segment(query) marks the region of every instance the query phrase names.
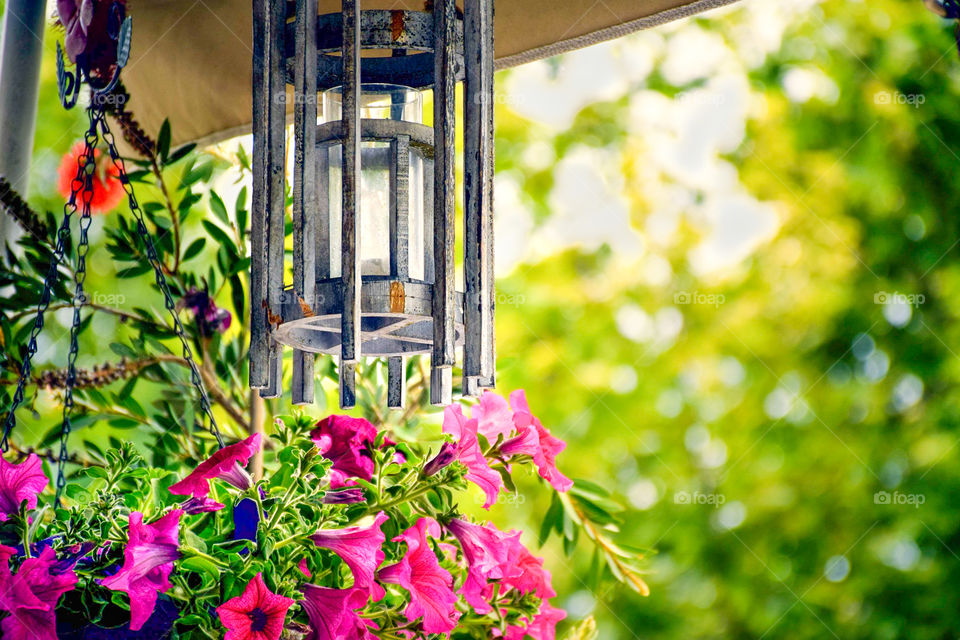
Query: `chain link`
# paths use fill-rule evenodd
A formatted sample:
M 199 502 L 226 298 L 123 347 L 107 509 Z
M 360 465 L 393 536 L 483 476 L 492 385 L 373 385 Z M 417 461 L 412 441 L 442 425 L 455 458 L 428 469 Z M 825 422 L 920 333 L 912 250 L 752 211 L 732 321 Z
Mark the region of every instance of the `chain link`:
M 114 137 L 103 114 L 99 113 L 98 120 L 100 130 L 129 201 L 129 207 L 137 222 L 137 231 L 144 243 L 148 260 L 154 270 L 156 284 L 164 295 L 165 305 L 173 321 L 175 332 L 182 345 L 182 356 L 191 371 L 191 380 L 200 395 L 201 408 L 209 421 L 211 433 L 215 436 L 220 447 L 224 447 L 224 442 L 217 423 L 197 365 L 185 334 L 174 299 L 171 293 L 153 240 L 146 225 L 143 213 L 140 208 L 127 174 L 124 162 L 116 146 Z
M 89 203 L 89 199 L 92 195 L 92 169 L 94 165 L 94 151 L 98 137 L 96 120 L 91 111 L 89 127 L 85 135 L 85 146 L 82 154 L 77 160 L 77 171 L 71 183 L 71 194 L 63 209 L 63 218 L 56 234 L 56 244 L 49 265 L 31 334 L 10 408 L 4 420 L 0 451 L 6 453 L 9 449 L 9 437 L 16 424 L 16 410 L 23 402 L 26 388 L 32 372 L 32 359 L 38 350 L 37 339 L 44 326 L 44 317 L 51 301 L 52 290 L 58 279 L 58 268 L 64 257 L 70 233 L 70 225 L 72 217 L 77 211 L 77 195 L 89 188 L 89 197 L 84 195 L 84 202 Z M 61 461 L 65 452 L 63 448 L 64 438 L 61 434 Z M 75 323 L 79 316 L 79 309 L 75 307 Z M 82 240 L 86 238 L 86 233 L 82 230 Z M 82 280 L 79 284 L 82 296 Z M 75 332 L 72 327 L 71 336 Z

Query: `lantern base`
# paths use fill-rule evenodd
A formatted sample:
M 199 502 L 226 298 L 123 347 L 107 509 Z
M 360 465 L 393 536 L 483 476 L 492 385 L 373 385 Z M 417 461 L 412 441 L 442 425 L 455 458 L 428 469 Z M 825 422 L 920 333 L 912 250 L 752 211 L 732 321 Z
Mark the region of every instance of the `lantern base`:
M 364 278 L 361 289 L 361 357 L 383 357 L 432 354 L 433 348 L 432 285 L 425 282 Z M 341 340 L 341 285 L 338 279 L 317 282 L 315 299 L 312 305 L 294 295 L 292 289 L 285 289 L 281 307 L 282 322 L 272 334 L 277 342 L 305 352 L 339 355 Z M 463 345 L 463 294 L 457 293 L 455 297 L 455 339 L 457 345 Z

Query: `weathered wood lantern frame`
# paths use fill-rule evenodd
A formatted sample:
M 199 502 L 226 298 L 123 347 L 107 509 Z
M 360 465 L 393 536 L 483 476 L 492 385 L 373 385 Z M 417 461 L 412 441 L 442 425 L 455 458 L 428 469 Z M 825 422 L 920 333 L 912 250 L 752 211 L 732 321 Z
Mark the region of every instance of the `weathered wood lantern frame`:
M 456 347 L 463 344 L 463 394 L 472 395 L 494 385 L 493 170 L 493 0 L 466 0 L 461 17 L 453 0 L 435 0 L 432 11 L 361 10 L 357 0 L 342 0 L 341 12 L 318 16 L 317 0 L 254 0 L 253 174 L 250 385 L 267 398 L 281 395 L 283 346 L 293 347 L 292 402 L 303 405 L 314 402 L 314 358 L 317 353 L 339 356 L 340 404 L 345 408 L 355 405 L 356 365 L 363 357 L 387 357 L 389 406 L 403 406 L 406 355 L 422 353 L 431 355 L 431 403 L 451 403 Z M 388 276 L 360 274 L 361 144 L 372 141 L 390 144 L 390 266 Z M 366 83 L 389 83 L 434 90 L 433 128 L 407 121 L 361 119 L 361 90 Z M 423 279 L 410 278 L 407 160 L 411 146 L 425 158 L 424 218 Z M 455 292 L 455 161 L 456 83 L 464 82 L 463 116 L 464 136 L 464 293 Z M 293 285 L 284 283 L 286 90 L 288 83 L 294 86 Z M 331 274 L 328 149 L 341 148 L 341 269 L 338 277 Z M 341 86 L 342 119 L 317 125 L 319 91 Z

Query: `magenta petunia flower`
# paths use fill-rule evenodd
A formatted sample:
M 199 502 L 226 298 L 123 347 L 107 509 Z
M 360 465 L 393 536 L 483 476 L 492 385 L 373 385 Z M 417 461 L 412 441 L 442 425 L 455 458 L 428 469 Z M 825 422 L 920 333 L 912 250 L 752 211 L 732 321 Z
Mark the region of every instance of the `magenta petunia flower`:
M 534 640 L 555 640 L 557 623 L 566 618 L 566 612 L 562 609 L 551 607 L 548 602 L 543 602 L 539 612 L 530 623 L 525 626 L 509 626 L 504 636 L 504 640 L 522 640 L 528 637 Z
M 338 488 L 346 485 L 346 477 L 357 477 L 367 480 L 371 480 L 374 469 L 372 449 L 378 430 L 368 420 L 340 415 L 332 415 L 321 420 L 311 432 L 311 437 L 317 445 L 323 457 L 333 462 L 331 473 L 331 486 Z
M 366 625 L 355 611 L 365 606 L 369 598 L 368 592 L 363 589 L 336 589 L 306 584 L 302 590 L 305 599 L 300 603 L 308 616 L 312 634 L 305 640 L 364 640 L 369 636 Z
M 477 418 L 466 419 L 460 405 L 451 405 L 444 410 L 443 432 L 450 434 L 458 440 L 458 458 L 468 469 L 466 479 L 474 483 L 484 491 L 486 500 L 483 506 L 487 509 L 496 501 L 503 483 L 502 477 L 497 472 L 490 468 L 488 461 L 484 456 L 477 436 L 478 422 Z
M 225 602 L 215 609 L 222 623 L 228 630 L 223 640 L 278 640 L 283 632 L 287 611 L 295 603 L 293 599 L 274 594 L 267 587 L 260 572 L 250 581 L 242 594 Z
M 454 518 L 447 524 L 447 528 L 459 541 L 467 564 L 468 574 L 460 592 L 468 603 L 481 615 L 492 611 L 489 601 L 489 581 L 512 577 L 519 577 L 521 569 L 513 563 L 518 547 L 522 547 L 519 540 L 521 535 L 519 531 L 501 532 L 492 523 L 482 526 Z
M 329 549 L 340 557 L 352 571 L 354 578 L 354 588 L 365 589 L 377 600 L 383 597 L 383 590 L 374 580 L 376 570 L 385 558 L 382 548 L 385 538 L 380 526 L 390 517 L 384 512 L 380 512 L 375 517 L 373 523 L 365 527 L 357 526 L 332 530 L 320 530 L 309 538 L 319 547 Z
M 439 525 L 430 518 L 422 517 L 394 541 L 406 541 L 408 551 L 400 562 L 382 569 L 377 575 L 382 582 L 401 585 L 410 592 L 411 600 L 404 612 L 408 620 L 413 621 L 422 617 L 422 627 L 425 634 L 446 633 L 455 628 L 461 614 L 456 608 L 457 597 L 452 588 L 453 579 L 449 572 L 441 567 L 435 554 L 427 539 L 428 529 L 434 537 L 439 537 Z
M 478 419 L 478 430 L 492 445 L 500 435 L 505 439 L 513 432 L 514 425 L 509 405 L 503 397 L 491 391 L 487 390 L 482 394 L 479 404 L 473 407 L 471 417 Z
M 6 521 L 9 516 L 18 514 L 21 504 L 26 501 L 28 510 L 36 509 L 37 504 L 37 497 L 46 487 L 49 481 L 43 472 L 40 458 L 35 454 L 30 454 L 22 463 L 18 464 L 11 463 L 0 457 L 0 521 Z
M 252 485 L 252 479 L 243 467 L 254 454 L 260 449 L 261 439 L 261 434 L 257 433 L 239 442 L 220 449 L 206 460 L 198 465 L 195 470 L 182 480 L 169 487 L 170 492 L 176 495 L 191 495 L 196 498 L 205 498 L 210 491 L 209 480 L 219 478 L 242 490 L 249 489 Z
M 566 492 L 573 486 L 573 482 L 559 471 L 556 466 L 556 456 L 566 448 L 566 443 L 562 440 L 553 436 L 530 411 L 524 390 L 517 390 L 510 394 L 510 404 L 513 409 L 513 420 L 520 437 L 530 437 L 531 429 L 537 434 L 537 445 L 530 453 L 541 477 L 549 482 L 557 491 Z
M 0 624 L 1 636 L 6 640 L 57 640 L 55 610 L 60 596 L 74 589 L 78 581 L 71 561 L 66 568 L 57 558 L 51 547 L 45 547 L 39 556 L 24 560 L 16 575 L 11 575 L 8 562 L 14 550 L 4 546 L 1 551 L 0 584 L 6 583 L 0 597 L 0 609 L 9 613 Z
M 154 612 L 158 593 L 165 593 L 170 587 L 169 576 L 179 556 L 179 520 L 184 511 L 175 509 L 153 523 L 144 526 L 142 512 L 132 512 L 129 517 L 128 542 L 124 552 L 125 561 L 119 572 L 100 581 L 102 585 L 110 589 L 127 593 L 130 599 L 131 617 L 131 631 L 139 631 Z

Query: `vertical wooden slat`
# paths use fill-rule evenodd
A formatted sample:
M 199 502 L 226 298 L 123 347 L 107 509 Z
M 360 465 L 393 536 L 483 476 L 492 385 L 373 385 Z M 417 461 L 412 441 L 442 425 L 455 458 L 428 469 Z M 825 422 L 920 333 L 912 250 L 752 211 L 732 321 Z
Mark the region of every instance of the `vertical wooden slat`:
M 317 171 L 316 189 L 317 197 L 317 205 L 315 219 L 316 249 L 315 259 L 316 265 L 316 278 L 321 281 L 331 278 L 330 233 L 330 192 L 329 188 L 330 170 L 329 161 L 330 147 L 322 146 L 317 151 L 316 159 Z
M 481 387 L 492 387 L 494 380 L 493 329 L 494 323 L 493 222 L 493 121 L 494 117 L 493 74 L 493 0 L 464 0 L 464 54 L 465 58 L 464 117 L 464 261 L 465 283 L 464 330 L 464 395 L 478 395 Z
M 315 213 L 317 206 L 317 152 L 316 143 L 317 115 L 317 0 L 296 0 L 295 48 L 296 57 L 295 74 L 295 150 L 293 208 L 293 287 L 295 295 L 311 309 L 315 309 L 316 255 Z M 314 403 L 314 354 L 294 349 L 293 357 L 292 401 L 295 406 Z
M 341 359 L 339 369 L 339 386 L 340 404 L 341 408 L 353 408 L 356 404 L 356 362 L 346 362 Z
M 405 358 L 401 356 L 388 357 L 388 407 L 392 409 L 401 409 L 405 407 L 406 384 Z
M 409 241 L 409 199 L 410 137 L 405 135 L 400 135 L 391 144 L 390 203 L 391 273 L 393 278 L 404 279 L 409 278 L 409 260 L 410 256 Z
M 341 273 L 342 289 L 340 399 L 341 408 L 349 408 L 355 405 L 356 364 L 361 355 L 361 311 L 360 302 L 361 282 L 360 263 L 358 253 L 360 245 L 359 231 L 361 227 L 359 218 L 361 209 L 359 184 L 360 176 L 360 53 L 360 8 L 357 0 L 342 0 L 343 36 L 342 55 L 343 65 L 342 116 L 344 123 L 344 132 L 342 168 L 342 269 Z
M 285 106 L 277 97 L 285 91 L 284 66 L 284 41 L 285 7 L 283 0 L 253 0 L 254 28 L 254 68 L 253 89 L 254 157 L 253 210 L 251 216 L 251 319 L 250 386 L 269 394 L 280 388 L 279 374 L 281 366 L 281 346 L 271 340 L 270 313 L 278 313 L 283 281 L 284 190 L 285 177 L 284 144 Z
M 455 267 L 454 260 L 455 231 L 454 227 L 455 185 L 455 31 L 456 21 L 454 0 L 434 0 L 435 43 L 434 112 L 435 173 L 434 180 L 434 242 L 435 280 L 433 287 L 433 310 L 434 340 L 431 367 L 431 403 L 435 405 L 449 404 L 452 399 L 452 367 L 455 361 L 454 308 Z

